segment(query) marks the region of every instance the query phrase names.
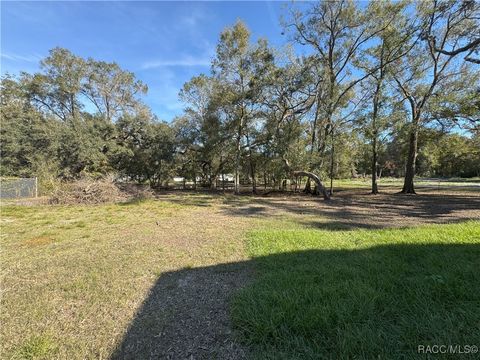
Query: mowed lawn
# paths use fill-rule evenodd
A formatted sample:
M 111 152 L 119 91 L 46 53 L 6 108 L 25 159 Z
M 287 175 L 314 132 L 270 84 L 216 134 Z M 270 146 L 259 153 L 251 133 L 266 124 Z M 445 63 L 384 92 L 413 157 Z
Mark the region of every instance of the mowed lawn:
M 237 357 L 283 359 L 326 358 L 415 358 L 418 345 L 439 344 L 480 345 L 480 221 L 473 220 L 478 214 L 475 201 L 461 210 L 462 198 L 456 197 L 456 208 L 448 210 L 450 224 L 424 224 L 422 218 L 431 223 L 439 213 L 425 214 L 434 207 L 422 206 L 417 225 L 414 218 L 400 224 L 404 228 L 361 226 L 360 216 L 366 216 L 360 208 L 361 197 L 349 208 L 338 199 L 329 204 L 313 198 L 288 199 L 277 202 L 261 198 L 174 194 L 160 199 L 118 204 L 87 206 L 2 206 L 1 259 L 1 359 L 103 359 L 112 357 L 127 342 L 129 329 L 135 328 L 135 343 L 149 336 L 148 347 L 135 358 L 154 358 L 152 354 L 161 354 L 175 346 L 184 348 L 198 332 L 162 335 L 162 329 L 183 329 L 194 323 L 202 324 L 205 314 L 213 314 L 205 328 L 209 335 L 206 347 L 198 337 L 195 343 L 204 352 L 193 358 L 222 358 L 223 349 L 213 352 L 209 345 L 230 340 L 245 350 L 235 352 Z M 356 220 L 330 226 L 326 210 L 337 207 Z M 215 334 L 215 329 L 229 325 L 215 323 L 222 305 L 231 320 L 232 333 Z M 245 284 L 229 284 L 235 280 L 236 263 L 251 269 Z M 232 296 L 214 301 L 199 313 L 193 308 L 202 306 L 202 300 L 228 291 L 233 288 Z M 168 308 L 156 303 L 163 297 L 169 302 Z M 171 326 L 172 322 L 183 324 L 187 326 Z M 331 216 L 338 216 L 339 212 L 331 210 Z M 301 211 L 292 206 L 302 204 Z M 183 311 L 189 305 L 193 310 Z
M 407 229 L 339 231 L 311 230 L 263 230 L 250 233 L 248 244 L 249 252 L 257 265 L 259 275 L 252 285 L 241 291 L 233 301 L 233 318 L 245 341 L 255 347 L 254 357 L 261 359 L 408 359 L 420 357 L 417 351 L 419 345 L 480 345 L 480 222 L 466 222 L 452 225 L 433 225 Z M 469 354 L 473 358 L 479 354 Z
M 426 189 L 431 189 L 455 191 L 466 189 L 469 191 L 480 191 L 480 177 L 474 177 L 472 178 L 447 178 L 443 179 L 439 178 L 436 179 L 432 178 L 416 178 L 415 185 L 417 190 Z M 334 181 L 334 186 L 340 188 L 351 188 L 356 189 L 360 188 L 371 189 L 371 178 L 362 178 L 360 177 L 356 179 L 340 179 Z M 378 180 L 378 185 L 380 189 L 401 189 L 403 185 L 403 179 L 399 178 L 384 177 Z

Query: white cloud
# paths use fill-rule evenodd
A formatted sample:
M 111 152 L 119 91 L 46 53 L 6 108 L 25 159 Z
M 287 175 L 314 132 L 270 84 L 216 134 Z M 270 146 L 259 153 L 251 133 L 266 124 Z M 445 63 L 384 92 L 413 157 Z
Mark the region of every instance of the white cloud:
M 186 56 L 178 59 L 168 60 L 158 60 L 148 61 L 142 64 L 142 69 L 149 69 L 163 67 L 170 67 L 179 66 L 183 67 L 204 66 L 209 66 L 211 63 L 211 59 L 207 57 L 200 57 L 198 58 L 190 56 Z
M 199 25 L 204 24 L 212 19 L 212 14 L 206 13 L 202 7 L 197 7 L 194 9 L 190 10 L 189 14 L 181 16 L 178 21 L 176 26 L 178 29 L 186 27 L 190 30 L 196 31 Z M 195 4 L 198 5 L 200 4 Z
M 197 13 L 196 13 L 189 15 L 181 17 L 181 18 L 179 22 L 182 26 L 194 27 L 198 26 L 197 25 L 203 18 L 204 17 Z
M 6 59 L 12 61 L 31 62 L 35 62 L 35 63 L 39 62 L 42 58 L 41 56 L 35 54 L 33 55 L 23 55 L 11 53 L 2 53 L 0 54 L 1 58 Z

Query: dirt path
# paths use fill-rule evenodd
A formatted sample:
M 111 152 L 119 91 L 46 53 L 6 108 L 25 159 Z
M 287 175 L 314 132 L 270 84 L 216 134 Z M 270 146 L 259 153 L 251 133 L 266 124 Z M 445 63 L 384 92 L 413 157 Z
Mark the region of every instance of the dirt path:
M 249 216 L 265 218 L 291 217 L 294 221 L 307 227 L 315 227 L 330 230 L 344 230 L 362 228 L 370 229 L 415 226 L 434 223 L 448 223 L 464 221 L 471 219 L 480 219 L 480 192 L 457 192 L 424 191 L 417 195 L 404 195 L 398 194 L 393 191 L 387 191 L 375 196 L 368 194 L 368 190 L 344 190 L 338 192 L 327 202 L 316 197 L 294 194 L 275 194 L 265 197 L 256 197 L 249 203 L 243 204 L 239 201 L 235 205 L 234 200 L 223 207 L 224 212 L 232 216 L 241 217 Z

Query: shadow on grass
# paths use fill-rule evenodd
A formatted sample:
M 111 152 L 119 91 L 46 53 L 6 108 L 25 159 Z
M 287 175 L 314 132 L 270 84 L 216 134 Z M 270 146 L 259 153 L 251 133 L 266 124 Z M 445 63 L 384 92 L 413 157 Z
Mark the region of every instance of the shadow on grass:
M 286 192 L 278 192 L 272 193 L 267 196 L 247 194 L 235 195 L 218 191 L 175 191 L 165 192 L 157 197 L 161 200 L 181 205 L 197 207 L 211 207 L 214 203 L 220 206 L 220 210 L 228 216 L 273 218 L 285 215 L 306 215 L 311 216 L 301 221 L 304 226 L 315 228 L 338 230 L 359 229 L 375 229 L 412 226 L 429 223 L 435 224 L 456 223 L 480 218 L 480 197 L 473 192 L 461 193 L 421 193 L 414 196 L 385 192 L 378 195 L 371 195 L 364 189 L 343 189 L 335 192 L 335 196 L 329 201 L 300 193 Z M 318 216 L 319 220 L 314 219 Z
M 336 231 L 354 231 L 360 229 L 380 229 L 385 228 L 385 224 L 379 224 L 360 222 L 362 221 L 356 222 L 350 220 L 347 222 L 329 220 L 325 221 L 315 221 L 308 220 L 304 221 L 299 222 L 309 228 L 313 228 L 321 230 Z
M 329 224 L 319 221 L 308 219 L 304 221 L 304 225 L 318 228 L 334 226 L 340 230 L 362 228 L 372 229 L 408 226 L 423 223 L 451 223 L 460 222 L 470 219 L 478 219 L 480 215 L 480 197 L 454 194 L 422 194 L 414 196 L 408 196 L 396 194 L 383 194 L 376 196 L 345 191 L 345 193 L 339 193 L 330 201 L 326 202 L 322 200 L 299 195 L 282 198 L 256 198 L 250 203 L 243 204 L 226 202 L 223 208 L 224 212 L 232 216 L 277 216 L 279 212 L 295 215 L 308 215 L 319 216 L 325 219 Z
M 165 273 L 161 275 L 147 297 L 130 326 L 122 342 L 113 355 L 112 359 L 240 359 L 247 357 L 244 348 L 238 343 L 232 334 L 228 304 L 233 293 L 245 285 L 250 277 L 250 262 L 239 262 L 208 267 L 187 269 Z
M 134 197 L 130 199 L 125 201 L 123 201 L 118 203 L 119 206 L 132 206 L 139 205 L 143 203 L 147 202 L 152 199 L 150 199 L 146 197 Z
M 321 359 L 325 358 L 404 359 L 418 358 L 417 345 L 449 344 L 480 345 L 480 244 L 436 244 L 414 245 L 403 244 L 378 246 L 356 250 L 309 250 L 258 257 L 250 261 L 169 272 L 160 277 L 141 307 L 112 359 L 213 359 L 238 359 L 248 357 L 264 359 Z M 233 319 L 235 334 L 231 332 L 230 313 Z M 440 354 L 434 358 L 447 358 L 451 355 Z M 251 280 L 252 269 L 255 268 L 255 279 Z

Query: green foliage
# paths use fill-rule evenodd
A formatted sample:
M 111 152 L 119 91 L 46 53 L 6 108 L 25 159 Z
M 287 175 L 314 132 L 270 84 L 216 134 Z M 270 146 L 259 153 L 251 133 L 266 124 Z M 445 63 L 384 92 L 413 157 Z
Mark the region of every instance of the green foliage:
M 419 173 L 426 176 L 430 176 L 451 177 L 455 176 L 464 177 L 472 177 L 479 176 L 480 172 L 480 148 L 473 138 L 469 138 L 456 134 L 443 134 L 436 131 L 425 132 L 421 141 L 424 143 L 419 154 Z
M 58 171 L 55 156 L 56 149 L 58 145 L 58 132 L 60 127 L 58 123 L 52 119 L 43 117 L 41 113 L 29 104 L 25 98 L 22 83 L 7 75 L 1 81 L 1 112 L 0 149 L 2 160 L 0 171 L 2 176 L 18 176 L 29 177 L 33 176 L 48 163 L 50 168 L 54 173 Z
M 125 116 L 119 119 L 116 124 L 119 139 L 121 139 L 119 151 L 114 155 L 114 161 L 116 169 L 122 174 L 139 182 L 143 182 L 148 181 L 151 186 L 156 187 L 160 186 L 164 182 L 168 180 L 171 175 L 174 152 L 174 133 L 171 127 L 167 124 L 163 122 L 159 122 L 149 114 L 140 114 L 136 116 Z
M 278 186 L 296 170 L 312 171 L 323 177 L 340 178 L 372 173 L 410 177 L 412 188 L 414 172 L 424 176 L 473 176 L 479 174 L 478 150 L 479 94 L 480 73 L 473 57 L 479 51 L 474 39 L 478 31 L 478 5 L 474 2 L 439 1 L 433 2 L 371 2 L 365 7 L 350 1 L 329 1 L 325 0 L 294 8 L 283 23 L 295 44 L 308 47 L 307 55 L 297 55 L 293 46 L 273 50 L 265 38 L 252 42 L 249 28 L 240 20 L 221 31 L 210 73 L 195 76 L 183 86 L 179 95 L 185 106 L 184 113 L 169 124 L 159 121 L 140 100 L 148 88 L 130 72 L 116 64 L 78 56 L 64 48 L 54 48 L 42 62 L 38 74 L 21 73 L 17 79 L 7 75 L 1 79 L 1 108 L 2 124 L 0 132 L 2 162 L 0 172 L 1 176 L 38 176 L 44 187 L 53 187 L 56 179 L 73 179 L 86 175 L 98 177 L 115 171 L 124 179 L 162 186 L 174 175 L 214 188 L 224 174 L 235 175 L 236 191 L 240 181 L 251 184 L 254 192 L 258 181 L 268 186 Z
M 106 63 L 92 59 L 84 60 L 65 49 L 55 48 L 41 64 L 42 72 L 32 75 L 24 73 L 17 79 L 8 75 L 1 79 L 2 94 L 1 101 L 2 126 L 1 130 L 2 176 L 39 177 L 41 190 L 46 193 L 56 186 L 57 178 L 71 179 L 86 175 L 95 177 L 104 175 L 115 170 L 125 175 L 156 184 L 170 175 L 168 169 L 173 158 L 172 131 L 168 125 L 162 123 L 154 124 L 152 117 L 136 96 L 146 91 L 146 87 L 131 73 L 123 70 L 116 63 Z M 142 118 L 146 128 L 134 127 L 127 134 L 123 133 L 125 121 L 119 121 L 120 116 L 127 119 Z M 133 136 L 139 138 L 142 133 L 146 134 L 138 149 L 130 140 Z M 160 161 L 164 161 L 161 172 L 155 165 Z M 94 111 L 87 112 L 86 107 Z M 131 156 L 126 155 L 130 150 Z

